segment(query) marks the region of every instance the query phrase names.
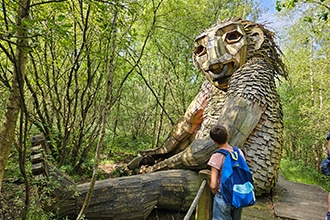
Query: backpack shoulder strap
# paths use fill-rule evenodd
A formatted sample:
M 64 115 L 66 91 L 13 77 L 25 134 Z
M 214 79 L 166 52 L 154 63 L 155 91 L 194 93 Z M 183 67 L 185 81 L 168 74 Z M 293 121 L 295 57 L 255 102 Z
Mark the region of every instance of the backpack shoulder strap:
M 249 166 L 248 165 L 246 161 L 242 155 L 240 153 L 240 149 L 237 147 L 232 147 L 235 149 L 233 150 L 237 152 L 237 156 L 238 156 L 237 158 L 242 169 L 246 170 L 246 171 L 250 172 Z
M 215 152 L 216 153 L 220 153 L 226 156 L 229 154 L 229 151 L 224 149 L 220 149 Z
M 240 157 L 242 157 L 243 158 L 241 154 L 241 151 L 238 147 L 234 146 L 233 145 L 234 152 L 237 152 L 237 156 Z M 244 152 L 243 153 L 244 155 Z
M 234 151 L 239 152 L 239 148 L 235 146 L 233 146 Z

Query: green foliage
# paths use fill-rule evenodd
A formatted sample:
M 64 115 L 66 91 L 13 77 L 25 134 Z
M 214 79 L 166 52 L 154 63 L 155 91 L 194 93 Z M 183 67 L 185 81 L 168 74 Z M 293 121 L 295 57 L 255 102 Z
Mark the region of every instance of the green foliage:
M 8 164 L 6 167 L 6 171 L 4 175 L 4 178 L 11 181 L 12 182 L 24 182 L 24 180 L 20 172 L 18 160 L 18 153 L 17 151 L 13 150 L 11 155 L 10 156 L 8 160 Z M 27 168 L 31 168 L 30 164 Z
M 59 186 L 55 180 L 52 180 L 49 182 L 44 179 L 34 179 L 30 184 L 30 188 L 26 189 L 24 184 L 24 180 L 19 170 L 18 163 L 17 164 L 18 159 L 15 151 L 14 151 L 9 160 L 7 168 L 5 173 L 3 185 L 3 190 L 0 195 L 0 219 L 24 219 L 24 215 L 27 220 L 43 220 L 53 219 L 55 215 L 51 212 L 45 212 L 44 208 L 49 204 L 53 204 L 53 199 L 49 195 L 54 192 L 55 188 Z M 29 203 L 26 214 L 24 211 L 26 197 L 26 191 L 28 190 L 30 196 Z M 27 160 L 28 167 L 27 165 L 26 170 L 31 171 L 31 167 Z M 41 190 L 37 186 L 41 185 L 45 186 Z M 29 176 L 32 181 L 31 173 L 29 172 Z
M 307 184 L 319 185 L 320 186 L 327 191 L 330 191 L 330 177 L 326 176 L 313 166 L 301 160 L 293 160 L 290 158 L 282 158 L 281 165 L 281 171 L 285 178 L 290 181 L 299 182 Z
M 314 9 L 313 14 L 312 16 L 307 15 L 304 20 L 305 22 L 312 23 L 313 20 L 317 20 L 325 22 L 328 22 L 329 12 L 330 12 L 329 1 L 327 0 L 315 0 L 317 1 L 309 0 L 276 0 L 276 10 L 279 11 L 285 11 L 286 9 L 291 10 L 295 9 L 296 7 L 303 8 L 308 8 L 310 7 Z
M 41 204 L 35 203 L 37 202 L 33 200 L 29 207 L 28 211 L 26 215 L 26 220 L 43 220 L 56 219 L 56 217 L 54 213 L 50 212 L 45 212 L 43 208 L 39 205 Z
M 142 149 L 146 149 L 150 148 L 151 145 L 153 140 L 150 137 L 141 135 L 142 136 L 134 136 L 130 134 L 126 134 L 125 136 L 121 136 L 119 135 L 114 138 L 111 143 L 111 151 L 110 153 L 115 155 L 117 151 L 118 152 L 125 152 L 129 154 L 135 154 L 138 150 Z
M 327 79 L 327 70 L 330 68 L 328 58 L 329 50 L 327 46 L 329 44 L 328 29 L 324 22 L 312 18 L 309 23 L 305 22 L 306 16 L 311 15 L 320 9 L 313 7 L 306 7 L 303 15 L 299 17 L 296 13 L 295 22 L 281 38 L 286 43 L 282 49 L 283 49 L 290 74 L 290 80 L 281 84 L 279 90 L 282 102 L 284 118 L 284 132 L 283 155 L 294 160 L 302 160 L 309 164 L 309 166 L 318 169 L 320 159 L 324 157 L 327 149 L 325 138 L 328 129 L 329 111 L 330 107 L 329 90 L 330 83 Z
M 13 219 L 16 217 L 21 215 L 23 210 L 22 211 L 22 207 L 24 207 L 24 192 L 23 190 L 17 182 L 13 182 L 7 180 L 3 182 L 3 186 L 1 186 L 7 190 L 3 192 L 1 192 L 0 197 L 0 219 Z
M 279 12 L 280 11 L 284 8 L 286 8 L 290 9 L 296 6 L 296 4 L 300 1 L 296 0 L 283 0 L 285 1 L 280 0 L 276 0 L 276 8 Z

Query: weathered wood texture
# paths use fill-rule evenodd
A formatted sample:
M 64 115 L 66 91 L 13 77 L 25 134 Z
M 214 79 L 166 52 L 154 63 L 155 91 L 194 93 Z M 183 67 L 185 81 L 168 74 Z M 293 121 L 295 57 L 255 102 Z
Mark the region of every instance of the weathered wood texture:
M 175 169 L 174 170 L 162 171 L 146 174 L 141 174 L 127 177 L 111 178 L 97 181 L 95 184 L 92 197 L 90 204 L 85 213 L 86 218 L 91 219 L 114 219 L 118 220 L 141 219 L 146 219 L 154 208 L 181 211 L 187 211 L 189 208 L 198 190 L 198 175 L 195 171 Z M 47 186 L 51 188 L 56 186 L 53 192 L 50 196 L 54 198 L 55 202 L 50 207 L 46 207 L 47 210 L 51 210 L 56 213 L 59 217 L 64 217 L 68 216 L 71 219 L 77 216 L 81 208 L 90 185 L 90 183 L 76 185 L 58 169 L 47 162 L 44 153 L 47 149 L 42 136 L 38 136 L 33 139 L 33 152 L 31 156 L 31 160 L 33 165 L 33 174 L 38 178 L 46 179 Z
M 327 212 L 327 200 L 328 192 L 321 188 L 320 186 L 300 183 L 288 181 L 280 174 L 278 183 L 274 190 L 274 195 L 273 199 L 275 215 L 280 219 L 286 219 L 309 220 L 324 220 Z
M 146 219 L 155 207 L 161 209 L 165 209 L 183 211 L 188 209 L 198 190 L 197 182 L 198 178 L 195 172 L 187 170 L 171 170 L 169 171 L 161 171 L 156 173 L 144 174 L 133 176 L 117 178 L 113 178 L 97 181 L 94 188 L 92 198 L 89 206 L 85 213 L 86 218 L 91 219 Z M 85 197 L 91 183 L 86 183 L 77 186 L 79 197 L 60 200 L 56 207 L 59 211 L 59 216 L 68 216 L 72 218 L 76 217 L 84 201 Z
M 213 196 L 210 187 L 209 187 L 211 172 L 210 170 L 203 170 L 199 172 L 199 181 L 201 182 L 205 179 L 207 180 L 207 184 L 204 190 L 196 208 L 196 212 L 195 219 L 198 220 L 211 220 L 212 218 L 213 200 Z
M 169 169 L 188 169 L 200 170 L 206 168 L 208 160 L 217 147 L 209 137 L 210 128 L 217 123 L 227 127 L 229 134 L 229 144 L 239 147 L 244 151 L 247 162 L 254 177 L 257 195 L 270 193 L 276 183 L 279 171 L 283 138 L 283 115 L 279 97 L 276 86 L 276 78 L 280 75 L 286 78 L 287 70 L 281 59 L 281 53 L 275 43 L 274 34 L 262 25 L 250 21 L 234 18 L 213 25 L 195 38 L 194 63 L 198 70 L 202 70 L 207 79 L 202 85 L 200 91 L 187 109 L 183 117 L 174 127 L 171 134 L 161 146 L 155 149 L 144 150 L 139 153 L 145 157 L 163 158 L 155 163 L 141 163 L 144 172 L 152 172 Z M 228 36 L 234 37 L 233 33 L 237 34 L 234 41 L 227 39 Z

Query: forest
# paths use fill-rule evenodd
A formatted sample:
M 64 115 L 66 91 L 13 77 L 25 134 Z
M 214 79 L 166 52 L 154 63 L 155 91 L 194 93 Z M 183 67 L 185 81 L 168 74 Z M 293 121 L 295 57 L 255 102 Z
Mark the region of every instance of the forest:
M 127 175 L 124 166 L 141 150 L 154 148 L 164 141 L 173 126 L 182 115 L 200 88 L 205 76 L 193 66 L 192 55 L 194 38 L 205 29 L 219 20 L 236 17 L 263 23 L 276 33 L 277 42 L 283 53 L 283 59 L 289 71 L 289 78 L 277 80 L 284 116 L 284 138 L 281 168 L 284 174 L 291 175 L 299 181 L 307 181 L 302 178 L 310 175 L 317 185 L 330 189 L 329 181 L 320 172 L 320 164 L 327 154 L 326 134 L 330 128 L 330 83 L 328 79 L 330 67 L 329 57 L 330 51 L 330 0 L 278 0 L 268 9 L 263 6 L 260 0 L 116 0 L 112 1 L 102 0 L 2 0 L 0 16 L 0 119 L 0 218 L 49 219 L 53 217 L 52 213 L 45 212 L 41 207 L 52 198 L 37 195 L 31 169 L 31 138 L 43 133 L 49 148 L 49 158 L 60 170 L 68 175 L 77 183 L 106 178 Z M 108 164 L 117 165 L 107 174 L 101 168 Z

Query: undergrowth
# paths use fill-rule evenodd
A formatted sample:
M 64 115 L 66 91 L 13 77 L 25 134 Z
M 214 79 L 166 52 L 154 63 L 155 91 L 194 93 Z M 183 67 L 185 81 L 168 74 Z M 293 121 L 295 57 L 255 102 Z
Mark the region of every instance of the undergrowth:
M 286 179 L 290 181 L 299 182 L 307 184 L 317 185 L 321 186 L 324 190 L 329 191 L 330 191 L 330 177 L 323 174 L 317 169 L 311 165 L 307 164 L 302 161 L 298 161 L 287 158 L 282 158 L 281 163 L 281 171 L 283 175 Z

